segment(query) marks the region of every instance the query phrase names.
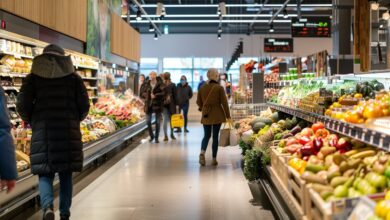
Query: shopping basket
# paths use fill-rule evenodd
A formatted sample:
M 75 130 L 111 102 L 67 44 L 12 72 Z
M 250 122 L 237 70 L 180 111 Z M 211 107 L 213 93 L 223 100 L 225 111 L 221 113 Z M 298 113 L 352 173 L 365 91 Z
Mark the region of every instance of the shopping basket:
M 180 128 L 184 127 L 184 116 L 181 114 L 173 114 L 171 117 L 171 127 L 174 128 Z

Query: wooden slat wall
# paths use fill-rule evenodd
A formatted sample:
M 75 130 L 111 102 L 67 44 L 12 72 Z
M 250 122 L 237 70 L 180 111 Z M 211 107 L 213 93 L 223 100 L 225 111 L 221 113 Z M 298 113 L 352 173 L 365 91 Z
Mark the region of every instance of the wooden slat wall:
M 131 27 L 119 16 L 112 12 L 111 17 L 111 51 L 112 53 L 125 58 L 136 62 L 140 62 L 140 45 L 141 43 L 140 34 Z
M 84 42 L 86 42 L 87 28 L 87 0 L 0 0 L 0 9 L 2 9 L 18 16 L 25 18 L 43 26 L 47 27 L 72 37 Z
M 355 0 L 354 33 L 354 51 L 355 57 L 360 57 L 360 70 L 367 73 L 370 69 L 370 16 L 370 6 L 369 1 L 365 0 Z

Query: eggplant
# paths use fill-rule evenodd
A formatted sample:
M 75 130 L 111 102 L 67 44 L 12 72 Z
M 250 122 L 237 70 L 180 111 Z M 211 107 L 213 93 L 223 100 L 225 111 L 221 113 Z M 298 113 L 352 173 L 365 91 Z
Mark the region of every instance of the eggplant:
M 296 135 L 297 133 L 301 132 L 302 129 L 301 128 L 299 125 L 295 126 L 290 132 L 292 135 Z
M 289 133 L 285 134 L 282 136 L 282 139 L 286 139 L 290 137 L 295 136 L 293 134 Z

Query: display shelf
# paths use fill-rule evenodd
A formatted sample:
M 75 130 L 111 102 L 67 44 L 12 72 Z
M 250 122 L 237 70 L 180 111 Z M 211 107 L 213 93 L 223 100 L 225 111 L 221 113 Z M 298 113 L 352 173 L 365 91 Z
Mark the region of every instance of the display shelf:
M 16 58 L 20 59 L 21 58 L 25 58 L 32 59 L 35 57 L 33 56 L 27 55 L 16 53 L 4 51 L 0 51 L 0 54 L 3 55 L 10 55 L 15 57 Z
M 14 104 L 7 104 L 7 108 L 16 108 L 16 105 Z
M 332 131 L 349 137 L 363 142 L 378 148 L 388 151 L 390 151 L 390 134 L 371 128 L 364 127 L 360 125 L 353 124 L 330 118 L 325 116 L 320 115 L 302 110 L 288 107 L 271 103 L 268 103 L 269 107 L 278 111 L 286 113 L 292 115 L 313 123 L 318 122 L 323 122 L 327 129 Z
M 86 87 L 88 91 L 89 90 L 97 90 L 99 88 L 97 87 Z
M 17 78 L 23 78 L 27 77 L 28 73 L 20 73 L 22 74 L 16 73 L 0 73 L 0 76 L 4 77 Z
M 89 99 L 98 99 L 98 97 L 96 96 L 91 96 L 93 97 L 89 97 Z
M 96 77 L 81 77 L 82 79 L 87 80 L 92 80 L 96 81 L 100 79 Z
M 19 92 L 20 87 L 12 86 L 5 86 L 2 88 L 6 91 L 15 91 Z
M 86 69 L 97 70 L 100 68 L 92 66 L 88 66 L 82 65 L 74 64 L 75 68 L 78 69 Z
M 142 121 L 109 134 L 95 141 L 84 144 L 83 149 L 84 158 L 83 167 L 87 166 L 100 157 L 117 147 L 124 143 L 131 138 L 139 134 L 144 131 L 147 127 L 146 120 L 142 120 Z M 30 173 L 30 169 L 19 173 L 19 178 L 17 181 L 17 186 L 14 191 L 7 195 L 6 192 L 0 192 L 0 218 L 13 210 L 14 210 L 35 197 L 38 193 L 38 177 Z

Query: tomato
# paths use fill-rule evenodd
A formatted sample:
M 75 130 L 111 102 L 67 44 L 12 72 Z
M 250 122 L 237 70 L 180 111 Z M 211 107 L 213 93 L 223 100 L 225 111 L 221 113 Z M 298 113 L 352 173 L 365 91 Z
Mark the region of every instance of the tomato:
M 311 128 L 313 131 L 313 133 L 316 133 L 317 130 L 325 128 L 324 124 L 321 122 L 316 122 L 318 123 L 314 123 Z
M 326 129 L 320 129 L 316 131 L 315 135 L 316 137 L 325 138 L 329 135 L 329 131 Z

